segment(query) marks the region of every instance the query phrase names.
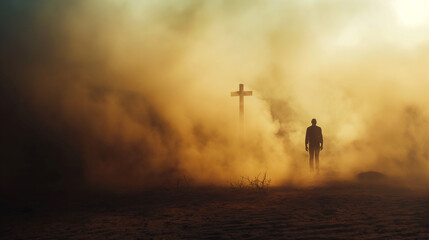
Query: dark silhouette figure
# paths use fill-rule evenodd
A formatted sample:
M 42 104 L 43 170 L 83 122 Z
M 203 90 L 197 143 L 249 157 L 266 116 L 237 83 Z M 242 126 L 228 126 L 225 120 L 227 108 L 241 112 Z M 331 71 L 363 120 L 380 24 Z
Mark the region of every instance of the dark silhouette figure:
M 312 126 L 308 127 L 306 132 L 305 143 L 305 147 L 306 151 L 309 151 L 309 155 L 310 155 L 309 159 L 310 169 L 311 172 L 314 172 L 314 166 L 313 161 L 315 156 L 316 166 L 316 170 L 318 174 L 319 172 L 319 151 L 323 149 L 323 140 L 322 131 L 320 127 L 316 126 L 317 121 L 315 120 L 317 119 L 312 119 L 311 124 L 312 122 Z

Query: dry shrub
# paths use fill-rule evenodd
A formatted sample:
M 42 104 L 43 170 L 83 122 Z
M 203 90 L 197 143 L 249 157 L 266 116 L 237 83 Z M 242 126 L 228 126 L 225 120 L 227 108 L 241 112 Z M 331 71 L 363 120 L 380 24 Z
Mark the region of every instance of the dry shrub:
M 250 190 L 260 192 L 264 192 L 268 191 L 268 190 L 271 180 L 270 178 L 267 178 L 267 173 L 265 172 L 262 176 L 259 173 L 256 177 L 251 178 L 247 176 L 241 176 L 240 180 L 236 182 L 230 182 L 230 185 L 232 189 L 237 190 Z

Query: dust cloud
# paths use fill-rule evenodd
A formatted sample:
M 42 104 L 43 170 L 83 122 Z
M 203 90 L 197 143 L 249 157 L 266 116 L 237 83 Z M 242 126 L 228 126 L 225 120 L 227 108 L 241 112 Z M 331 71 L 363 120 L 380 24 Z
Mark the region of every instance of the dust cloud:
M 1 3 L 2 19 L 1 61 L 2 83 L 2 111 L 8 113 L 2 125 L 4 131 L 2 156 L 3 185 L 32 182 L 66 185 L 82 184 L 109 189 L 138 189 L 143 187 L 173 185 L 185 176 L 194 185 L 226 185 L 240 176 L 255 176 L 266 171 L 273 185 L 293 184 L 306 185 L 311 179 L 304 144 L 305 129 L 315 117 L 324 132 L 325 148 L 321 154 L 321 179 L 348 179 L 363 171 L 378 171 L 390 176 L 421 182 L 427 181 L 428 161 L 428 110 L 426 106 L 428 50 L 428 23 L 408 20 L 401 1 L 251 1 L 79 1 L 67 2 L 40 0 Z M 253 96 L 245 98 L 245 133 L 240 140 L 238 130 L 238 99 L 230 97 L 230 91 L 238 91 L 238 83 L 244 83 L 245 90 L 253 90 Z

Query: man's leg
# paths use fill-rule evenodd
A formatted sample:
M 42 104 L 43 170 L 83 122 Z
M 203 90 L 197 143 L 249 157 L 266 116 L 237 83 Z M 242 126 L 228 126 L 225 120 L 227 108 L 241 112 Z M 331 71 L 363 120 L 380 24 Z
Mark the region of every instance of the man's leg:
M 310 172 L 313 173 L 314 171 L 313 161 L 314 153 L 314 148 L 311 148 L 310 146 L 309 151 L 309 158 Z
M 319 171 L 319 153 L 320 149 L 319 148 L 315 148 L 314 152 L 315 154 L 315 158 L 316 172 L 318 175 Z

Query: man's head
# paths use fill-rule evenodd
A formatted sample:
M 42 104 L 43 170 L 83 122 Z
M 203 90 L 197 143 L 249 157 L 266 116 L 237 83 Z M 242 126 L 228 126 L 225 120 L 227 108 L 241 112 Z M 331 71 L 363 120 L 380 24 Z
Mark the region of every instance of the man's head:
M 312 119 L 311 121 L 312 125 L 316 125 L 317 124 L 317 120 L 316 119 Z

